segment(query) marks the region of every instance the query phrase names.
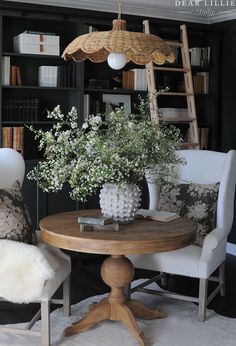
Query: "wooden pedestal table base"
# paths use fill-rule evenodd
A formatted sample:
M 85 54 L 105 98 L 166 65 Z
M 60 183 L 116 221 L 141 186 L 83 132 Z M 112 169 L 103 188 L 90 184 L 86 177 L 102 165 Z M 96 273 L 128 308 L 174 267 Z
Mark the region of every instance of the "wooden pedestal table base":
M 146 307 L 141 303 L 135 300 L 128 300 L 124 293 L 124 287 L 131 282 L 134 276 L 134 268 L 131 262 L 123 256 L 119 255 L 112 255 L 103 262 L 101 269 L 101 274 L 103 281 L 111 287 L 111 291 L 107 298 L 103 299 L 98 303 L 92 305 L 88 313 L 84 318 L 65 329 L 65 336 L 69 336 L 82 331 L 86 331 L 97 323 L 103 320 L 114 320 L 121 321 L 128 329 L 132 336 L 138 340 L 141 346 L 148 346 L 148 343 L 143 333 L 139 331 L 138 326 L 135 320 L 134 316 L 149 319 L 165 318 L 165 314 L 157 310 L 153 310 Z

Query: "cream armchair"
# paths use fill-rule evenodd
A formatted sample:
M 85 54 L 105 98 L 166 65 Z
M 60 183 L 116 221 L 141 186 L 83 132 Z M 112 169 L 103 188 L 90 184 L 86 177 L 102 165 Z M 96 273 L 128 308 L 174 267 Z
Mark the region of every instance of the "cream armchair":
M 181 249 L 173 251 L 146 255 L 138 255 L 128 256 L 136 268 L 139 268 L 158 271 L 162 273 L 129 291 L 132 292 L 138 290 L 148 293 L 164 295 L 179 299 L 198 302 L 199 306 L 199 320 L 204 322 L 206 315 L 206 307 L 219 291 L 221 295 L 225 295 L 224 265 L 226 254 L 227 237 L 231 229 L 234 215 L 234 200 L 236 176 L 236 151 L 231 150 L 227 153 L 201 150 L 180 150 L 178 154 L 186 159 L 186 165 L 177 168 L 180 181 L 187 181 L 202 184 L 211 184 L 219 182 L 219 192 L 217 202 L 217 208 L 216 227 L 206 236 L 202 247 L 195 245 L 191 245 Z M 165 293 L 145 288 L 149 283 L 163 277 L 163 273 L 168 273 L 190 277 L 199 278 L 199 298 L 180 295 L 169 292 Z M 150 200 L 150 209 L 157 209 L 159 186 L 149 183 L 148 185 Z M 217 288 L 208 296 L 208 280 L 218 281 Z M 219 277 L 213 277 L 210 275 L 219 267 Z
M 37 248 L 41 249 L 42 253 L 47 255 L 46 257 L 50 265 L 55 268 L 55 273 L 53 277 L 45 281 L 39 298 L 35 302 L 40 303 L 41 309 L 28 324 L 25 330 L 0 326 L 0 332 L 15 333 L 29 333 L 30 335 L 41 336 L 42 340 L 42 346 L 50 346 L 50 303 L 63 304 L 64 310 L 64 315 L 70 315 L 70 277 L 71 267 L 70 258 L 58 249 L 52 247 L 41 243 L 39 233 L 41 232 L 37 232 L 38 240 Z M 18 180 L 22 186 L 24 178 L 25 170 L 25 164 L 21 155 L 15 150 L 7 148 L 0 148 L 0 189 L 11 188 L 14 182 Z M 41 332 L 30 330 L 31 328 L 40 316 L 41 314 L 42 327 Z M 61 284 L 63 284 L 63 299 L 52 299 L 54 294 Z M 25 246 L 33 247 L 30 245 L 19 243 Z M 18 242 L 9 242 L 13 244 Z M 0 240 L 1 241 L 6 242 L 6 240 Z M 0 300 L 4 300 L 2 297 Z

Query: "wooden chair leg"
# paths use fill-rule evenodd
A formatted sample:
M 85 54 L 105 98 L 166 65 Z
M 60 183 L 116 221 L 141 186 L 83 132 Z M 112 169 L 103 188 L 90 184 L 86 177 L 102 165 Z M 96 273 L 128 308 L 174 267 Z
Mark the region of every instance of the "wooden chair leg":
M 63 285 L 63 310 L 64 316 L 70 316 L 71 314 L 71 284 L 70 275 L 64 280 Z
M 41 304 L 41 322 L 42 328 L 41 326 L 42 334 L 42 346 L 50 346 L 50 301 L 42 301 Z
M 225 296 L 225 262 L 226 261 L 222 262 L 219 268 L 219 278 L 220 290 L 220 294 L 221 296 Z
M 206 308 L 207 300 L 208 284 L 208 280 L 206 279 L 202 279 L 201 277 L 199 284 L 199 312 L 198 317 L 199 321 L 200 321 L 204 322 L 206 318 Z

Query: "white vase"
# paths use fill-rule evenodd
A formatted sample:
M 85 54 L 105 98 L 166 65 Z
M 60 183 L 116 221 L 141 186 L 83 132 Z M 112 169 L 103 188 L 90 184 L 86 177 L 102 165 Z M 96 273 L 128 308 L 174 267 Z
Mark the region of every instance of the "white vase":
M 134 220 L 137 211 L 140 206 L 141 196 L 141 191 L 137 185 L 124 183 L 120 186 L 111 183 L 107 183 L 103 185 L 103 186 L 100 192 L 100 203 L 101 211 L 104 216 L 112 218 L 119 223 L 128 223 Z
M 150 167 L 145 169 L 145 177 L 147 182 L 149 195 L 149 209 L 156 210 L 158 209 L 158 206 L 160 198 L 160 182 L 158 166 L 156 165 L 157 166 Z

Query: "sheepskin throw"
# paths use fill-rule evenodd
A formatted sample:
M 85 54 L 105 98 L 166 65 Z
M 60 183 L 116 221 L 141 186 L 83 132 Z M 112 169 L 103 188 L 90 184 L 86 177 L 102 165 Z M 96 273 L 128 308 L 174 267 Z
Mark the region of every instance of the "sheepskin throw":
M 45 282 L 54 276 L 55 263 L 52 265 L 49 264 L 50 253 L 47 257 L 45 249 L 41 249 L 36 246 L 9 240 L 0 240 L 0 296 L 9 301 L 16 303 L 28 303 L 36 300 L 40 298 Z
M 18 180 L 10 187 L 12 188 L 0 189 L 0 239 L 5 239 L 18 241 L 30 244 L 36 244 L 36 236 L 34 231 L 32 225 L 28 211 L 24 201 L 23 195 Z

